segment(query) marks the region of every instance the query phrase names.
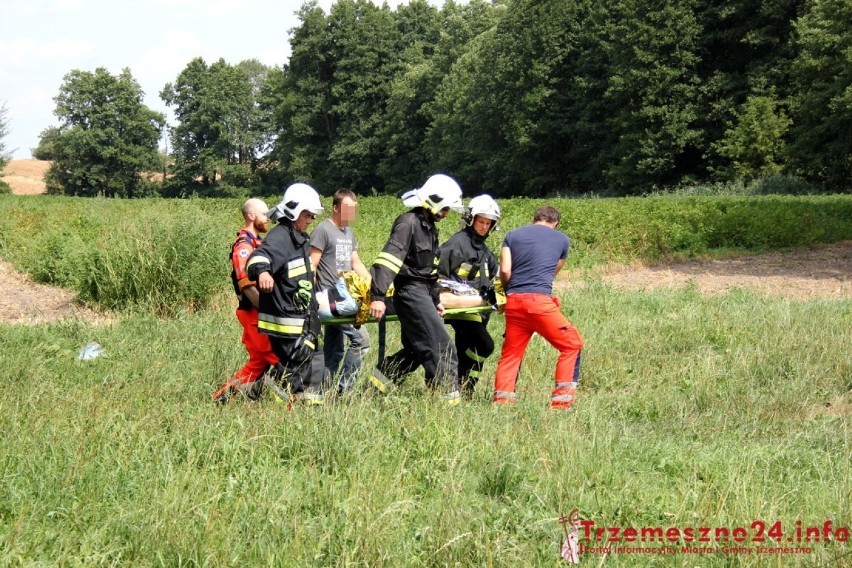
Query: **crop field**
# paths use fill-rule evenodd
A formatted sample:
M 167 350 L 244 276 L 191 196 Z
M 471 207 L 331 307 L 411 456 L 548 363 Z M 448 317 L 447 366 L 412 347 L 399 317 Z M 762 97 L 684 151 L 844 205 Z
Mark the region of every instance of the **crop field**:
M 539 338 L 533 339 L 520 373 L 518 405 L 494 408 L 489 400 L 498 353 L 489 358 L 474 400 L 448 409 L 429 395 L 418 372 L 386 398 L 364 387 L 352 397 L 290 410 L 270 398 L 216 407 L 209 396 L 245 360 L 227 277 L 226 248 L 239 225 L 238 202 L 226 200 L 109 200 L 0 195 L 0 258 L 36 283 L 70 289 L 98 318 L 79 315 L 50 322 L 0 323 L 0 430 L 0 566 L 560 566 L 565 531 L 560 517 L 579 510 L 581 565 L 642 566 L 843 566 L 852 562 L 852 436 L 852 300 L 848 293 L 796 298 L 736 287 L 706 295 L 695 284 L 655 289 L 617 287 L 600 276 L 600 267 L 747 254 L 784 253 L 852 239 L 852 197 L 688 198 L 553 200 L 564 216 L 560 228 L 572 238 L 569 274 L 583 285 L 558 285 L 556 294 L 586 343 L 576 406 L 570 413 L 554 413 L 547 407 L 557 352 Z M 356 231 L 365 261 L 373 260 L 402 206 L 391 197 L 366 197 Z M 502 233 L 527 223 L 539 201 L 501 200 L 505 215 L 491 248 L 498 249 Z M 77 360 L 79 349 L 97 341 L 104 354 L 90 361 Z M 504 319 L 497 314 L 489 325 L 499 349 Z M 390 324 L 388 350 L 400 346 L 396 325 Z M 444 239 L 458 226 L 449 219 L 441 230 Z M 376 360 L 375 348 L 368 356 L 361 377 Z

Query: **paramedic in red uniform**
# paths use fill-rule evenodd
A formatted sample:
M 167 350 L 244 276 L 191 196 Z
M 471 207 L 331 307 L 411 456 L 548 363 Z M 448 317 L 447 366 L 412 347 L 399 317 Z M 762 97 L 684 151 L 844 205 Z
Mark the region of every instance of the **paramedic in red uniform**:
M 254 401 L 260 394 L 262 383 L 257 380 L 271 367 L 279 361 L 272 351 L 268 336 L 257 332 L 259 292 L 255 283 L 249 279 L 246 273 L 246 264 L 250 254 L 262 243 L 260 235 L 269 230 L 268 208 L 261 199 L 249 199 L 242 205 L 242 212 L 245 222 L 231 247 L 232 283 L 239 302 L 235 315 L 243 328 L 242 341 L 250 357 L 245 365 L 232 376 L 213 396 L 216 401 L 224 404 L 239 391 Z

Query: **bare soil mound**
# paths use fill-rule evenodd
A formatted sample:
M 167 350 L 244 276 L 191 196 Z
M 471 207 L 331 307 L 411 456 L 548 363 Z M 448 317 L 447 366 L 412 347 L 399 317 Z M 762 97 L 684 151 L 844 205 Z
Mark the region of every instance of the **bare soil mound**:
M 46 193 L 46 185 L 44 181 L 44 176 L 52 162 L 32 159 L 19 159 L 9 161 L 3 172 L 3 179 L 11 188 L 13 195 L 33 195 Z M 142 174 L 150 181 L 159 182 L 163 180 L 163 172 L 149 172 Z
M 7 323 L 35 324 L 52 322 L 69 318 L 79 318 L 95 324 L 103 324 L 112 323 L 110 318 L 74 303 L 75 294 L 68 290 L 36 283 L 28 276 L 17 271 L 8 263 L 0 260 L 0 322 Z
M 664 265 L 609 266 L 585 276 L 575 272 L 560 277 L 555 285 L 565 287 L 584 286 L 587 277 L 598 278 L 618 288 L 631 291 L 681 288 L 693 283 L 701 293 L 720 294 L 735 288 L 754 290 L 769 295 L 801 300 L 817 298 L 852 298 L 852 240 L 839 243 L 785 252 L 778 252 L 725 259 L 700 259 Z
M 10 160 L 4 169 L 2 178 L 11 188 L 13 194 L 20 195 L 29 195 L 46 193 L 46 188 L 43 177 L 50 165 L 49 161 L 36 160 L 32 159 Z

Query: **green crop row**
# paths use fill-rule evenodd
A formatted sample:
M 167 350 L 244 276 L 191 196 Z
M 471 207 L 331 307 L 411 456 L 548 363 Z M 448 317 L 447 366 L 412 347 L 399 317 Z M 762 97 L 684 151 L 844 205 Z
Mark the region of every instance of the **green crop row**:
M 110 309 L 141 309 L 163 315 L 205 308 L 219 293 L 228 291 L 228 246 L 241 223 L 239 201 L 222 199 L 192 200 L 122 200 L 0 195 L 0 256 L 40 282 L 65 286 L 78 291 L 82 301 Z M 489 243 L 497 251 L 505 233 L 530 222 L 537 207 L 546 203 L 556 206 L 563 216 L 559 228 L 573 240 L 568 267 L 587 267 L 602 263 L 693 256 L 720 249 L 760 251 L 852 239 L 852 196 L 689 197 L 665 197 L 574 200 L 568 199 L 535 200 L 521 198 L 500 200 L 503 216 Z M 396 197 L 362 197 L 360 218 L 356 230 L 362 259 L 369 263 L 381 249 L 395 217 L 406 209 Z M 460 227 L 452 216 L 440 224 L 442 241 Z M 331 202 L 326 198 L 327 213 Z

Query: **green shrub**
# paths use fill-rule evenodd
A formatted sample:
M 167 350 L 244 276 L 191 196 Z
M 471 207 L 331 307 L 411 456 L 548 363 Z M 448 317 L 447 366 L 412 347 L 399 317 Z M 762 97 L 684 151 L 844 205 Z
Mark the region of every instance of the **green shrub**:
M 0 194 L 10 194 L 11 192 L 11 187 L 6 182 L 1 179 L 0 180 Z
M 34 260 L 28 268 L 31 275 L 36 282 L 59 285 L 79 290 L 85 276 L 85 271 L 92 253 L 98 249 L 88 246 L 85 234 L 75 231 L 73 227 L 65 226 L 46 234 L 35 243 Z
M 225 181 L 221 181 L 214 185 L 209 193 L 210 196 L 220 198 L 242 199 L 246 199 L 250 197 L 250 190 L 243 186 L 235 185 Z

